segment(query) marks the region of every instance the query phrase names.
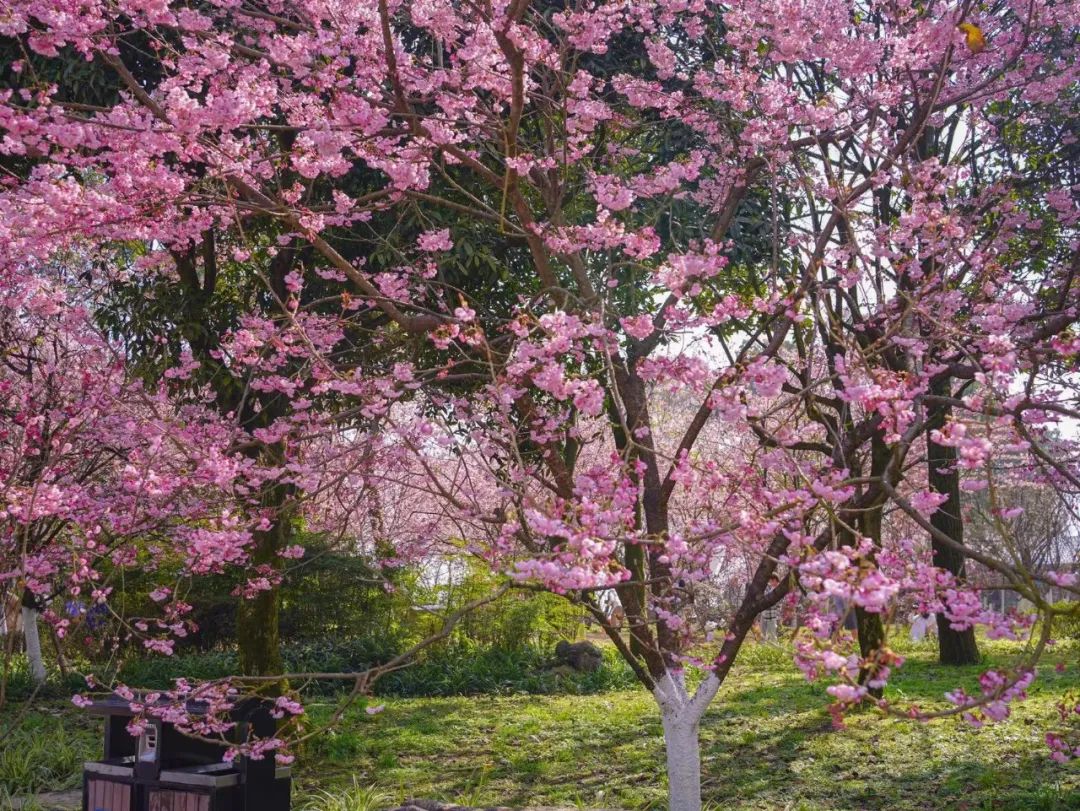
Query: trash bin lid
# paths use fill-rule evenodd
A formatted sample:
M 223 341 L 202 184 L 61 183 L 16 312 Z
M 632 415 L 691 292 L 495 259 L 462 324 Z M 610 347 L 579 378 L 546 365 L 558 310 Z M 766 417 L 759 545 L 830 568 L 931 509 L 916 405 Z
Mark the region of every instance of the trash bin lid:
M 221 788 L 238 784 L 240 780 L 239 771 L 229 763 L 214 763 L 182 768 L 163 770 L 160 774 L 159 781 L 163 783 L 210 788 Z
M 84 763 L 84 771 L 93 774 L 110 776 L 132 778 L 134 770 L 133 765 L 135 760 L 129 756 L 124 758 L 118 758 L 102 761 L 89 761 Z

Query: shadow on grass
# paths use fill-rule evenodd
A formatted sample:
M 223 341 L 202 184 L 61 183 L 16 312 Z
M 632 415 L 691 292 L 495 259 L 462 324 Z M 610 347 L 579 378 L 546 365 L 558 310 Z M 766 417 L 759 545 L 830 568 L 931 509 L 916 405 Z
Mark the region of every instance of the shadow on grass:
M 1010 766 L 990 766 L 985 762 L 964 760 L 927 768 L 900 768 L 888 758 L 866 751 L 855 752 L 847 764 L 832 764 L 824 770 L 800 770 L 793 767 L 801 761 L 778 755 L 749 758 L 737 756 L 709 758 L 704 767 L 703 799 L 726 809 L 788 808 L 821 811 L 856 809 L 863 811 L 913 811 L 983 809 L 1026 811 L 1063 811 L 1080 808 L 1080 791 L 1076 780 L 1056 768 L 1045 758 L 1025 758 Z
M 882 719 L 871 711 L 851 715 L 848 730 L 834 731 L 827 710 L 826 683 L 808 684 L 790 665 L 735 675 L 706 715 L 701 729 L 705 799 L 713 808 L 794 811 L 981 809 L 1052 811 L 1080 810 L 1080 764 L 1061 767 L 1048 760 L 1041 739 L 1055 696 L 1078 684 L 1072 667 L 1064 676 L 1044 667 L 1032 701 L 1021 704 L 1009 722 L 976 730 L 952 720 L 923 725 L 904 720 Z M 659 809 L 665 805 L 664 749 L 658 714 L 650 696 L 641 690 L 586 697 L 481 697 L 387 702 L 387 711 L 371 720 L 361 712 L 351 715 L 337 741 L 320 741 L 309 780 L 320 785 L 351 780 L 353 775 L 403 797 L 416 795 L 469 805 L 549 805 Z M 979 674 L 1003 660 L 996 655 L 974 668 L 943 668 L 932 661 L 933 651 L 919 651 L 897 672 L 888 692 L 893 701 L 932 706 L 943 701 L 943 693 L 959 684 L 972 685 Z
M 1041 727 L 1033 719 L 1014 720 L 1014 725 L 975 730 L 952 719 L 925 724 L 899 719 L 884 719 L 869 711 L 850 716 L 848 729 L 835 730 L 823 703 L 823 685 L 809 685 L 795 677 L 723 695 L 703 720 L 702 735 L 704 799 L 722 808 L 757 809 L 783 808 L 824 810 L 855 809 L 924 810 L 933 809 L 1031 809 L 1037 811 L 1080 809 L 1080 768 L 1053 764 L 1041 744 Z M 924 700 L 941 696 L 937 680 L 955 687 L 958 679 L 973 678 L 984 668 L 978 667 L 932 675 L 914 673 L 903 684 L 907 698 Z M 1050 684 L 1060 690 L 1065 684 Z

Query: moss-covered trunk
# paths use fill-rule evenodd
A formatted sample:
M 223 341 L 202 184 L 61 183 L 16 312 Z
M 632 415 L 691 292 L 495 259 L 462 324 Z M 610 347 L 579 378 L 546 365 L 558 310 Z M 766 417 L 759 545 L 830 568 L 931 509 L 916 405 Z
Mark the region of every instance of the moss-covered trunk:
M 256 570 L 264 566 L 270 569 L 272 587 L 251 598 L 241 598 L 237 607 L 237 635 L 240 671 L 242 675 L 257 676 L 279 675 L 284 672 L 280 644 L 279 619 L 281 599 L 280 590 L 272 578 L 282 569 L 281 550 L 290 545 L 293 535 L 293 518 L 290 502 L 291 496 L 290 487 L 286 485 L 274 485 L 263 494 L 262 506 L 273 514 L 273 524 L 270 529 L 253 533 L 253 545 L 251 551 L 251 561 Z M 274 460 L 280 461 L 283 457 L 282 449 L 274 447 L 269 452 Z
M 240 671 L 242 675 L 261 676 L 282 674 L 283 664 L 280 649 L 279 627 L 280 589 L 273 587 L 251 598 L 241 599 L 237 607 L 237 631 Z M 284 533 L 276 527 L 271 531 L 256 533 L 255 547 L 251 560 L 257 565 L 271 563 L 280 547 L 279 540 Z

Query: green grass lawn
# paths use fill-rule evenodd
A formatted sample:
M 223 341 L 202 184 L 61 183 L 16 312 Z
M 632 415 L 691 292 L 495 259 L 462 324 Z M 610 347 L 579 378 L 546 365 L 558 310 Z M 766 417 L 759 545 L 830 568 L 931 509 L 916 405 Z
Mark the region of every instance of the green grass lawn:
M 718 809 L 1080 809 L 1080 764 L 1059 766 L 1050 761 L 1041 739 L 1061 693 L 1080 688 L 1080 646 L 1057 648 L 1043 664 L 1030 700 L 1016 706 L 1008 722 L 975 730 L 953 719 L 926 724 L 883 719 L 868 712 L 849 718 L 846 731 L 831 729 L 823 684 L 807 685 L 782 651 L 750 646 L 702 723 L 705 800 Z M 294 806 L 315 811 L 372 811 L 408 796 L 433 798 L 471 805 L 561 805 L 635 809 L 663 807 L 665 791 L 661 729 L 653 701 L 645 692 L 629 690 L 588 695 L 530 695 L 378 700 L 386 709 L 373 717 L 357 706 L 339 728 L 319 734 L 299 755 Z M 96 755 L 99 731 L 94 723 L 70 707 L 45 707 L 27 715 L 18 732 L 0 743 L 0 809 L 5 791 L 55 789 L 77 784 L 82 759 Z M 933 663 L 934 649 L 927 645 L 915 649 L 889 688 L 889 696 L 931 706 L 960 681 L 971 684 L 984 667 L 946 670 Z M 311 721 L 325 719 L 332 707 L 324 698 L 309 705 Z M 993 662 L 1006 659 L 1007 647 L 983 645 Z M 1056 662 L 1068 664 L 1065 673 L 1054 672 Z
M 1080 771 L 1075 764 L 1060 767 L 1049 760 L 1042 738 L 1059 694 L 1079 686 L 1077 668 L 1080 648 L 1060 648 L 1046 660 L 1030 700 L 1016 707 L 1008 722 L 976 730 L 953 718 L 928 724 L 884 719 L 868 712 L 849 719 L 846 731 L 832 730 L 822 685 L 808 685 L 786 657 L 749 649 L 749 665 L 737 669 L 702 722 L 703 768 L 706 802 L 718 809 L 1080 809 Z M 300 788 L 361 785 L 393 801 L 416 795 L 467 804 L 560 805 L 619 808 L 660 808 L 665 800 L 662 735 L 653 699 L 641 690 L 586 696 L 527 696 L 386 700 L 383 713 L 370 718 L 359 708 L 340 729 L 318 737 L 298 766 Z M 941 695 L 961 680 L 971 685 L 982 668 L 946 669 L 935 665 L 933 647 L 916 648 L 888 691 L 893 700 L 904 698 L 926 705 L 942 704 Z M 313 720 L 326 716 L 328 704 L 311 708 Z M 1053 672 L 1057 660 L 1071 665 L 1063 675 Z M 1004 646 L 994 646 L 991 659 L 1003 659 Z

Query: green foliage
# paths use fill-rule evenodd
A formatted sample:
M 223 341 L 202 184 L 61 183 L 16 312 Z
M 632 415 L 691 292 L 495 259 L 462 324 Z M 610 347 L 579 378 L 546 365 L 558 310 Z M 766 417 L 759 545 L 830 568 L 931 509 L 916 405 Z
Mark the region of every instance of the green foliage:
M 98 755 L 99 741 L 84 717 L 70 718 L 55 714 L 45 714 L 34 712 L 28 714 L 15 729 L 8 729 L 6 721 L 0 721 L 0 797 L 31 794 L 43 791 L 67 789 L 78 786 L 83 762 Z M 4 712 L 17 712 L 9 708 Z
M 304 559 L 288 571 L 281 588 L 282 600 L 280 622 L 281 639 L 292 642 L 323 639 L 381 639 L 384 646 L 398 646 L 415 635 L 408 626 L 415 586 L 416 573 L 404 569 L 388 572 L 377 572 L 368 561 L 358 556 L 343 554 L 315 538 L 303 538 L 306 551 Z M 387 580 L 394 585 L 394 592 L 388 592 L 382 584 Z
M 120 670 L 118 678 L 125 683 L 138 687 L 159 689 L 172 686 L 175 679 L 182 677 L 193 679 L 218 679 L 237 674 L 238 658 L 235 649 L 217 649 L 209 651 L 195 651 L 170 657 L 148 656 L 129 659 Z M 337 641 L 324 640 L 307 643 L 289 643 L 283 646 L 282 653 L 287 672 L 357 672 L 389 659 L 398 651 L 383 638 L 377 639 L 344 639 Z
M 309 640 L 332 639 L 385 639 L 397 645 L 416 634 L 410 627 L 415 574 L 405 569 L 388 575 L 396 589 L 389 593 L 383 586 L 388 576 L 374 570 L 371 563 L 358 555 L 343 554 L 313 535 L 297 538 L 307 549 L 304 559 L 290 563 L 281 586 L 280 637 L 285 645 Z M 238 574 L 204 576 L 185 581 L 180 578 L 180 561 L 158 559 L 153 570 L 128 572 L 116 586 L 112 600 L 113 608 L 124 617 L 151 615 L 157 611 L 148 593 L 173 575 L 182 587 L 177 595 L 195 607 L 192 618 L 197 628 L 176 642 L 178 652 L 230 649 L 235 643 L 238 598 L 233 593 L 240 581 Z
M 352 785 L 335 791 L 318 790 L 298 806 L 298 811 L 379 811 L 390 806 L 392 802 L 390 795 L 372 786 L 363 786 L 354 778 Z
M 574 640 L 583 632 L 584 611 L 565 599 L 552 594 L 526 591 L 515 591 L 466 615 L 455 630 L 451 640 L 479 647 L 506 650 L 534 648 L 548 651 L 561 639 Z M 446 611 L 453 611 L 496 590 L 499 580 L 488 569 L 480 565 L 471 565 L 460 582 L 451 587 L 441 587 L 429 595 L 430 601 L 446 605 Z M 438 626 L 439 620 L 433 617 L 422 630 L 430 632 Z M 418 602 L 423 595 L 417 595 Z
M 485 567 L 473 566 L 451 585 L 424 586 L 416 572 L 404 568 L 388 574 L 395 588 L 388 592 L 382 585 L 385 574 L 377 573 L 361 558 L 341 555 L 307 538 L 308 555 L 286 575 L 282 588 L 281 626 L 282 654 L 286 672 L 358 672 L 384 662 L 441 629 L 445 615 L 495 590 L 499 583 Z M 581 609 L 554 595 L 519 590 L 464 617 L 447 640 L 423 652 L 413 664 L 385 676 L 375 688 L 378 695 L 417 696 L 579 692 L 588 693 L 633 685 L 632 673 L 613 652 L 598 673 L 566 676 L 553 672 L 552 652 L 558 640 L 578 638 L 583 628 Z M 184 599 L 199 607 L 195 619 L 200 627 L 173 657 L 146 656 L 136 650 L 120 667 L 119 680 L 139 687 L 165 688 L 179 677 L 206 679 L 221 678 L 238 672 L 235 639 L 233 581 L 224 577 L 198 578 Z M 146 594 L 151 582 L 127 581 L 123 597 L 131 611 L 150 599 Z M 341 683 L 328 682 L 310 687 L 317 692 L 341 690 Z
M 1054 617 L 1052 628 L 1052 637 L 1061 640 L 1080 640 L 1080 601 L 1064 601 L 1054 604 L 1054 608 L 1062 612 Z
M 377 682 L 374 689 L 375 695 L 399 697 L 528 694 L 593 693 L 632 687 L 634 682 L 633 674 L 614 650 L 605 650 L 604 665 L 595 673 L 565 674 L 554 670 L 550 651 L 533 648 L 479 648 L 465 644 L 440 646 L 422 655 L 416 663 L 390 673 Z M 140 657 L 128 661 L 120 671 L 119 679 L 132 686 L 159 689 L 171 686 L 176 678 L 203 679 L 222 678 L 236 673 L 237 657 L 233 651 L 217 651 L 184 653 L 173 657 Z M 357 672 L 386 661 L 398 652 L 383 639 L 291 643 L 282 650 L 288 672 Z M 307 689 L 313 693 L 332 693 L 343 689 L 341 682 L 321 682 Z
M 423 659 L 416 664 L 385 676 L 375 685 L 375 693 L 381 696 L 410 697 L 527 694 L 585 694 L 632 687 L 635 682 L 632 672 L 615 651 L 609 651 L 601 668 L 594 673 L 566 674 L 553 669 L 550 651 L 532 648 L 471 650 L 459 647 L 443 650 Z
M 157 656 L 137 657 L 127 660 L 120 669 L 117 677 L 121 682 L 137 688 L 164 689 L 172 686 L 177 678 L 202 679 L 216 679 L 234 675 L 238 672 L 238 659 L 235 650 L 215 650 L 204 652 L 195 652 L 167 657 Z
M 46 655 L 45 660 L 47 681 L 36 694 L 37 698 L 69 698 L 73 693 L 85 688 L 85 681 L 79 674 L 70 671 L 66 677 L 61 674 L 54 659 Z M 24 701 L 36 692 L 30 674 L 28 662 L 25 654 L 11 655 L 7 668 L 6 697 L 16 703 Z M 3 729 L 3 716 L 0 714 L 0 729 Z

